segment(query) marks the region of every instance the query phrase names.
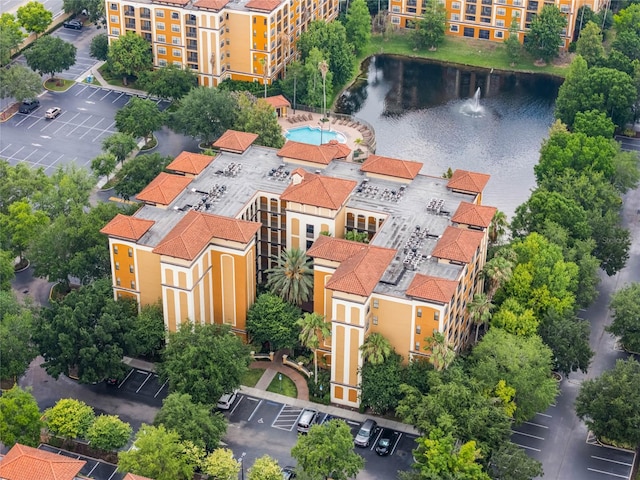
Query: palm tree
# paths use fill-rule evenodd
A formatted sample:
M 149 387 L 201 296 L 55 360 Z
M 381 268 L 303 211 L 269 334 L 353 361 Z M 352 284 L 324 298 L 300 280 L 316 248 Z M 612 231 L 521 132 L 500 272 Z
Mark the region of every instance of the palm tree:
M 379 333 L 371 333 L 361 346 L 360 350 L 364 361 L 373 364 L 381 364 L 390 356 L 393 351 L 393 348 L 388 340 L 384 336 Z
M 505 213 L 499 210 L 497 210 L 494 215 L 490 225 L 488 234 L 489 240 L 492 245 L 497 243 L 504 234 L 506 233 L 508 225 L 507 217 Z
M 296 324 L 302 329 L 299 335 L 299 341 L 306 347 L 314 350 L 314 380 L 317 385 L 318 377 L 317 350 L 320 343 L 320 337 L 318 333 L 324 338 L 331 336 L 331 325 L 325 321 L 325 317 L 314 312 L 312 313 L 305 313 L 303 317 L 297 320 Z
M 273 293 L 279 296 L 284 300 L 288 302 L 299 306 L 311 297 L 313 286 L 313 273 L 311 265 L 311 259 L 306 256 L 305 252 L 297 248 L 282 251 L 278 259 L 276 266 L 267 270 L 268 278 L 266 286 Z
M 509 281 L 513 273 L 514 263 L 501 255 L 497 255 L 485 264 L 482 274 L 489 279 L 489 286 L 487 290 L 487 296 L 491 302 L 497 290 L 505 283 Z
M 478 341 L 479 329 L 481 325 L 485 325 L 491 318 L 491 313 L 494 307 L 494 306 L 489 297 L 483 293 L 477 293 L 473 298 L 472 302 L 466 307 L 469 314 L 469 317 L 476 326 L 475 339 L 476 344 Z
M 426 339 L 426 343 L 425 350 L 431 350 L 431 354 L 429 358 L 430 363 L 433 365 L 436 371 L 442 371 L 449 367 L 455 358 L 455 352 L 451 347 L 448 341 L 442 333 L 438 331 L 434 331 L 433 336 Z

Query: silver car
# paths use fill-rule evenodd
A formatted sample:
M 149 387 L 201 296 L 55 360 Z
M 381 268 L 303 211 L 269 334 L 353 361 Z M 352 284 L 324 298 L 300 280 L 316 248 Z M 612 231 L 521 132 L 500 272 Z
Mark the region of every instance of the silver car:
M 375 432 L 377 426 L 377 422 L 372 419 L 367 419 L 362 425 L 356 436 L 354 441 L 355 445 L 362 447 L 368 447 Z

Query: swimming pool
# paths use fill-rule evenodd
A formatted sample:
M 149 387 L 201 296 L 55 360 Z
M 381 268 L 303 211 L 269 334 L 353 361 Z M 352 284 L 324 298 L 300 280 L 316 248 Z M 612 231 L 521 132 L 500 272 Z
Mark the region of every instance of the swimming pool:
M 339 132 L 331 131 L 327 128 L 322 131 L 317 127 L 304 126 L 302 127 L 294 128 L 286 131 L 284 136 L 288 140 L 315 145 L 325 144 L 332 140 L 336 140 L 341 143 L 346 143 L 346 137 Z

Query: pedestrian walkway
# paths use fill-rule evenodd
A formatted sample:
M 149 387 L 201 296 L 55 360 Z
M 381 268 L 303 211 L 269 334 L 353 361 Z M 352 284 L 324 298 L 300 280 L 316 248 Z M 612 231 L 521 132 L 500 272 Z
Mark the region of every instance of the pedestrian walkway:
M 272 362 L 256 361 L 251 364 L 249 368 L 266 369 L 265 372 L 253 388 L 265 391 L 277 373 L 281 373 L 291 379 L 296 386 L 298 399 L 308 401 L 309 399 L 309 391 L 306 377 L 294 369 L 283 364 L 282 359 L 284 351 L 280 351 L 276 353 Z

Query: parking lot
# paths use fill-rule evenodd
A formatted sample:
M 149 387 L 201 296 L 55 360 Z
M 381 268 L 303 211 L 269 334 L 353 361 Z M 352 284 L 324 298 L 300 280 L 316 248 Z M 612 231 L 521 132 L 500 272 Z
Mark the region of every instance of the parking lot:
M 114 119 L 116 112 L 127 104 L 132 96 L 128 94 L 85 84 L 76 84 L 65 92 L 47 92 L 40 97 L 41 106 L 29 114 L 16 113 L 12 118 L 0 125 L 0 158 L 6 159 L 12 166 L 20 162 L 25 162 L 34 167 L 43 167 L 46 173 L 50 174 L 61 165 L 73 163 L 81 167 L 90 168 L 91 160 L 101 153 L 103 139 L 116 132 Z M 62 107 L 62 113 L 51 121 L 44 118 L 44 111 L 55 106 Z M 165 109 L 169 103 L 155 99 L 160 109 Z
M 124 474 L 117 472 L 117 466 L 103 461 L 97 460 L 93 458 L 59 449 L 52 446 L 43 444 L 38 447 L 41 450 L 65 456 L 71 458 L 86 461 L 86 463 L 80 471 L 79 474 L 97 480 L 121 480 L 124 478 Z
M 119 383 L 112 385 L 105 383 L 98 384 L 93 387 L 94 390 L 110 395 L 121 397 L 137 402 L 141 402 L 154 407 L 162 407 L 162 401 L 168 394 L 168 387 L 167 382 L 161 383 L 159 376 L 155 373 L 143 370 L 132 368 Z

